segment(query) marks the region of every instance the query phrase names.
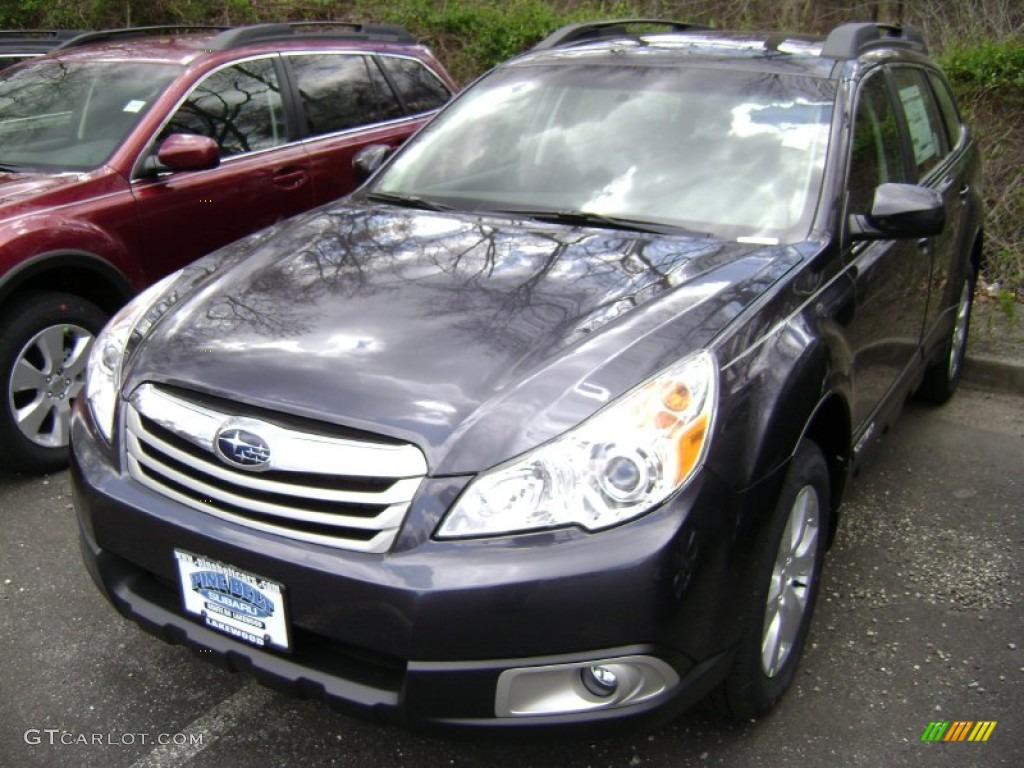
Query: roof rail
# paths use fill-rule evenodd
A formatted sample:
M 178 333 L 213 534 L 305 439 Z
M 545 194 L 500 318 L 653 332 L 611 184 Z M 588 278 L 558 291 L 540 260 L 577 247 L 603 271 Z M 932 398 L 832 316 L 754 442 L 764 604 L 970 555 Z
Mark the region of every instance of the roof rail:
M 211 50 L 227 50 L 247 43 L 268 41 L 278 39 L 286 40 L 313 37 L 320 39 L 326 38 L 374 40 L 388 42 L 411 43 L 417 42 L 405 28 L 397 25 L 344 22 L 320 22 L 301 21 L 295 22 L 257 24 L 229 29 L 218 34 L 211 42 Z
M 823 45 L 822 55 L 830 58 L 843 59 L 854 58 L 861 53 L 874 48 L 891 47 L 904 47 L 927 53 L 928 49 L 923 36 L 915 27 L 866 22 L 864 23 L 848 23 L 838 26 L 829 33 Z
M 649 18 L 623 18 L 577 23 L 563 26 L 534 46 L 531 50 L 538 51 L 616 37 L 628 36 L 627 26 L 650 25 L 666 27 L 671 31 L 705 30 L 711 28 L 704 25 Z
M 226 27 L 199 25 L 159 25 L 152 26 L 109 29 L 83 33 L 78 35 L 58 46 L 57 49 L 62 50 L 94 43 L 128 39 L 150 35 L 175 33 L 222 31 Z

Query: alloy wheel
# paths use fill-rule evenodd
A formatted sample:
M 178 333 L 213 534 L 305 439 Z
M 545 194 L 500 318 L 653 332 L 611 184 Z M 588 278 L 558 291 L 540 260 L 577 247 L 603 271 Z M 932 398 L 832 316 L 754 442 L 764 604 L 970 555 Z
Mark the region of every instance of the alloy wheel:
M 15 360 L 8 385 L 9 404 L 16 426 L 28 440 L 42 447 L 57 448 L 67 445 L 69 428 L 71 403 L 84 385 L 86 365 L 94 337 L 90 331 L 78 325 L 64 324 L 46 327 L 26 343 Z
M 791 507 L 776 556 L 769 589 L 763 628 L 761 648 L 762 669 L 769 678 L 777 675 L 787 661 L 797 639 L 807 611 L 811 587 L 818 566 L 820 525 L 819 498 L 814 486 L 806 485 L 799 491 Z
M 971 305 L 971 285 L 969 280 L 963 284 L 957 308 L 957 312 L 951 340 L 951 346 L 949 359 L 948 376 L 950 381 L 955 380 L 962 364 L 964 350 L 966 345 L 967 331 Z

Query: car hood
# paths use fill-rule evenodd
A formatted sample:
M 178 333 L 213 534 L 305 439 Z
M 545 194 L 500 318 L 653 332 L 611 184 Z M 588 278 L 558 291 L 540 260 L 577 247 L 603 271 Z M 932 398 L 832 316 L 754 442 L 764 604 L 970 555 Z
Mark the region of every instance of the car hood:
M 77 173 L 49 174 L 21 173 L 0 173 L 0 215 L 5 215 L 25 202 L 55 190 L 69 186 L 81 180 L 82 174 Z
M 307 214 L 200 261 L 182 279 L 192 284 L 137 351 L 126 372 L 125 392 L 148 380 L 226 397 L 247 405 L 326 421 L 414 442 L 422 448 L 433 474 L 461 474 L 485 469 L 564 432 L 631 387 L 689 351 L 704 346 L 761 293 L 800 260 L 793 248 L 743 245 L 707 239 L 583 229 L 472 216 L 345 204 Z

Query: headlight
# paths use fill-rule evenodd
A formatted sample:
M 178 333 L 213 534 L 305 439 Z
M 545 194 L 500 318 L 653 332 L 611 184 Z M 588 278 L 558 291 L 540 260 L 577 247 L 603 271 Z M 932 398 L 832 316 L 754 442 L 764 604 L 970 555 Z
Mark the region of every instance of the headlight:
M 107 441 L 111 441 L 122 366 L 128 349 L 139 341 L 171 304 L 159 300 L 179 275 L 180 271 L 171 274 L 151 286 L 137 296 L 111 319 L 95 340 L 87 365 L 86 398 L 98 427 Z
M 688 482 L 704 459 L 717 399 L 717 362 L 710 352 L 702 351 L 675 364 L 626 394 L 566 434 L 512 461 L 479 475 L 465 490 L 438 529 L 439 538 L 487 536 L 576 524 L 591 531 L 613 526 L 649 511 Z

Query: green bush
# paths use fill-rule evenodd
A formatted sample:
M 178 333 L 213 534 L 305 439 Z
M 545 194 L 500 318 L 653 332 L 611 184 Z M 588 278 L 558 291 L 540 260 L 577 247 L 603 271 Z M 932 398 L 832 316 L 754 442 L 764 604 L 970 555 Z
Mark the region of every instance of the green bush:
M 1008 39 L 999 41 L 990 41 L 968 46 L 956 46 L 946 49 L 941 58 L 942 66 L 951 80 L 959 86 L 987 88 L 1009 87 L 1014 88 L 1024 88 L 1024 39 Z
M 465 82 L 505 60 L 526 50 L 562 25 L 586 19 L 636 15 L 636 8 L 628 2 L 609 3 L 579 2 L 570 10 L 560 11 L 555 4 L 544 0 L 509 0 L 501 3 L 476 0 L 395 0 L 385 3 L 374 0 L 355 0 L 352 17 L 399 24 L 406 27 L 418 38 L 432 46 L 456 79 Z

